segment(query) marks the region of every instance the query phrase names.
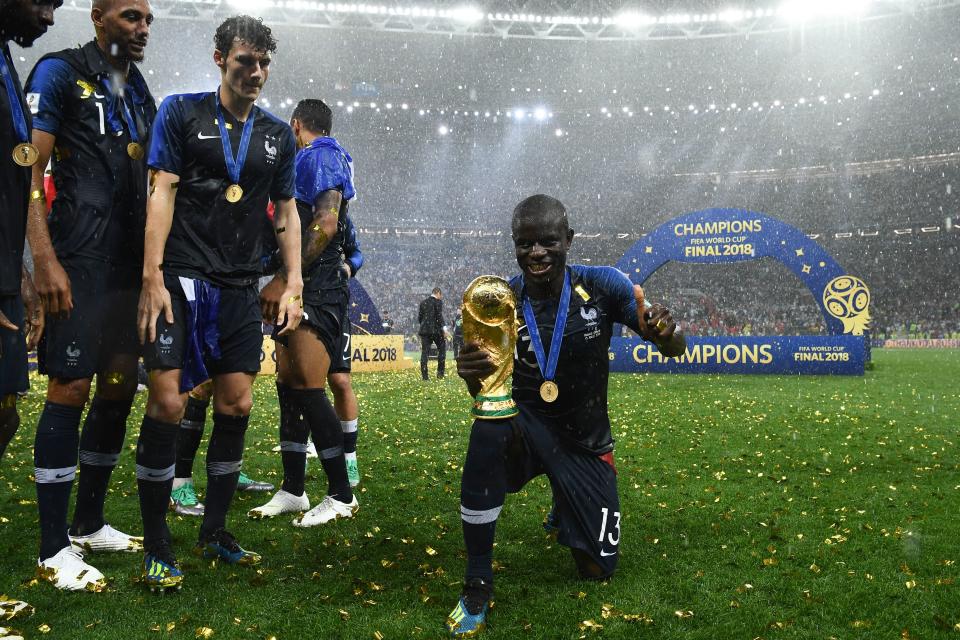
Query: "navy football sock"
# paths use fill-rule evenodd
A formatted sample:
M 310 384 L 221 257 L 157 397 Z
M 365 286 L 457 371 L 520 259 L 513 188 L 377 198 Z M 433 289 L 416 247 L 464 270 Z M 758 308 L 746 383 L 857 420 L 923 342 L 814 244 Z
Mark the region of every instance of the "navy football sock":
M 468 556 L 466 578 L 481 578 L 492 582 L 492 553 L 497 519 L 503 507 L 506 491 L 506 476 L 505 451 L 512 434 L 508 422 L 476 420 L 472 429 L 461 482 L 461 517 L 465 544 Z
M 277 389 L 280 408 L 280 443 L 284 477 L 281 489 L 298 497 L 305 492 L 305 472 L 307 445 L 309 430 L 300 408 L 290 396 L 291 389 L 282 383 L 277 383 Z
M 136 469 L 140 506 L 143 521 L 144 545 L 148 548 L 160 540 L 170 541 L 171 537 L 166 520 L 175 467 L 176 447 L 176 439 L 179 425 L 160 421 L 144 415 L 137 446 Z
M 203 434 L 209 400 L 200 400 L 189 395 L 183 418 L 180 423 L 177 437 L 175 478 L 191 478 L 193 465 Z
M 206 506 L 200 536 L 202 540 L 217 530 L 226 526 L 226 515 L 235 493 L 242 464 L 244 444 L 244 435 L 249 423 L 249 416 L 233 416 L 217 413 L 213 413 L 213 428 L 207 454 L 207 483 Z
M 81 434 L 79 455 L 80 473 L 71 534 L 80 536 L 94 533 L 104 526 L 104 504 L 107 490 L 112 472 L 119 460 L 126 429 L 126 421 L 130 411 L 131 401 L 113 401 L 95 397 L 87 414 Z
M 294 402 L 298 404 L 307 422 L 322 465 L 328 479 L 328 489 L 327 494 L 339 501 L 347 503 L 353 501 L 353 494 L 348 481 L 343 445 L 343 434 L 338 417 L 324 389 L 290 389 L 290 395 Z
M 46 560 L 70 544 L 67 529 L 67 516 L 70 494 L 76 473 L 79 439 L 78 431 L 83 407 L 73 407 L 47 401 L 38 422 L 34 448 L 35 477 L 40 527 L 40 560 Z

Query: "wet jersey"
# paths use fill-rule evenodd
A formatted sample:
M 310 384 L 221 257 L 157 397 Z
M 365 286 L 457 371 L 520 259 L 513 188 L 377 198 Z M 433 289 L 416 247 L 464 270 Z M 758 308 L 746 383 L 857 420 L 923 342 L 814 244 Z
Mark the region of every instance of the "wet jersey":
M 329 298 L 342 295 L 348 286 L 348 279 L 343 269 L 345 258 L 344 244 L 347 238 L 349 200 L 355 197 L 352 160 L 346 150 L 332 137 L 318 137 L 297 154 L 296 169 L 296 197 L 302 232 L 307 233 L 314 217 L 314 204 L 323 191 L 336 190 L 341 192 L 342 200 L 338 218 L 337 231 L 324 250 L 311 264 L 305 266 L 303 274 L 305 299 L 318 304 Z
M 14 162 L 12 158 L 14 148 L 23 142 L 16 133 L 7 92 L 4 88 L 0 86 L 0 295 L 18 295 L 21 289 L 21 268 L 25 237 L 29 194 L 31 179 L 31 167 L 22 167 Z M 30 114 L 22 94 L 20 81 L 12 62 L 8 47 L 4 42 L 2 50 L 24 116 L 30 129 Z
M 517 316 L 519 328 L 513 375 L 513 397 L 516 402 L 527 406 L 545 419 L 544 423 L 564 440 L 580 450 L 600 455 L 613 449 L 607 405 L 609 362 L 608 350 L 614 323 L 625 324 L 635 330 L 639 329 L 633 287 L 627 276 L 613 267 L 568 266 L 572 290 L 566 324 L 554 381 L 559 386 L 559 396 L 555 402 L 547 403 L 540 398 L 540 386 L 544 382 L 530 339 L 522 309 L 523 293 L 521 276 L 515 277 L 509 282 L 518 302 Z M 530 299 L 545 352 L 549 356 L 559 299 L 542 300 Z
M 238 182 L 243 191 L 239 202 L 229 203 L 224 193 L 233 182 L 229 177 L 217 119 L 217 98 L 214 92 L 168 96 L 161 105 L 154 124 L 148 160 L 149 167 L 179 176 L 172 225 L 165 248 L 163 270 L 174 275 L 203 279 L 219 286 L 240 287 L 256 282 L 262 273 L 262 259 L 269 248 L 269 237 L 264 232 L 264 218 L 269 199 L 275 202 L 293 198 L 295 143 L 290 126 L 255 105 L 249 117 L 255 117 L 248 151 Z M 238 153 L 243 127 L 227 110 L 223 110 L 233 155 Z
M 145 155 L 135 159 L 128 152 L 128 144 L 137 142 L 145 153 L 156 109 L 155 103 L 139 70 L 131 63 L 126 85 L 121 86 L 95 41 L 81 47 L 48 54 L 38 62 L 27 81 L 27 98 L 33 112 L 33 128 L 53 135 L 56 139 L 52 167 L 56 195 L 48 220 L 52 244 L 59 259 L 89 258 L 141 268 L 147 189 Z

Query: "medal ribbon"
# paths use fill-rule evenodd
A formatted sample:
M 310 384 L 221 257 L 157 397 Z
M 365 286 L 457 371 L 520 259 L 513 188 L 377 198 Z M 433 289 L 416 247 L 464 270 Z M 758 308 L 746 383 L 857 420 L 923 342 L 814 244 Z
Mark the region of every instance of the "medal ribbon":
M 537 362 L 544 380 L 550 381 L 554 379 L 568 313 L 572 287 L 570 283 L 569 274 L 565 268 L 563 287 L 552 337 L 549 355 L 545 357 L 543 345 L 532 306 L 525 293 L 523 297 L 523 313 Z
M 236 157 L 234 157 L 228 132 L 226 126 L 226 122 L 222 111 L 218 90 L 216 99 L 217 113 L 217 121 L 221 138 L 228 175 L 234 185 L 239 185 L 240 177 L 245 161 L 253 131 L 256 109 L 252 109 L 244 125 L 241 137 L 240 146 Z
M 115 127 L 114 102 L 118 101 L 122 108 L 122 112 L 132 142 L 139 143 L 140 137 L 137 122 L 124 97 L 118 93 L 114 94 L 109 78 L 103 77 L 103 83 L 109 94 L 113 99 L 110 106 L 110 110 L 109 119 L 115 131 L 120 131 L 122 127 Z
M 24 112 L 22 106 L 22 98 L 21 93 L 14 82 L 8 63 L 9 50 L 6 44 L 0 56 L 0 74 L 2 74 L 5 87 L 7 94 L 14 127 L 19 140 L 26 143 L 30 143 L 30 137 Z

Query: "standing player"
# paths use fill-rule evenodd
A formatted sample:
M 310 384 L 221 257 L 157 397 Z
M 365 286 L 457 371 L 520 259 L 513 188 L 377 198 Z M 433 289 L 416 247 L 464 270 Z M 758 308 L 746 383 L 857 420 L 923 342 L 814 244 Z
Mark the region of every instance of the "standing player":
M 96 0 L 90 13 L 97 37 L 82 47 L 43 56 L 28 78 L 26 89 L 34 114 L 33 141 L 39 156 L 33 167 L 32 190 L 43 192 L 44 169 L 52 156 L 56 197 L 48 218 L 45 199 L 32 199 L 27 230 L 34 258 L 36 283 L 47 313 L 46 331 L 38 351 L 40 372 L 49 376 L 47 400 L 39 419 L 34 445 L 35 477 L 40 528 L 39 574 L 61 589 L 99 591 L 105 584 L 102 574 L 83 560 L 82 551 L 140 551 L 141 540 L 115 530 L 105 522 L 103 510 L 110 477 L 120 457 L 129 411 L 136 391 L 138 350 L 135 322 L 142 254 L 138 238 L 142 236 L 146 196 L 145 144 L 157 108 L 136 63 L 143 59 L 153 18 L 148 0 Z M 74 515 L 68 538 L 67 510 L 79 457 L 80 473 Z M 81 415 L 88 400 L 94 374 L 97 378 L 96 392 L 78 438 Z
M 345 214 L 342 232 L 338 223 L 338 232 L 330 246 L 337 246 L 340 257 L 340 267 L 343 273 L 342 287 L 346 299 L 341 320 L 341 337 L 332 358 L 328 380 L 334 399 L 333 403 L 343 432 L 344 450 L 348 479 L 351 487 L 359 486 L 360 478 L 357 459 L 358 419 L 358 405 L 351 378 L 352 352 L 352 324 L 349 317 L 349 279 L 355 276 L 363 264 L 363 256 L 352 219 Z
M 522 273 L 509 282 L 518 302 L 518 338 L 512 384 L 519 415 L 507 421 L 474 421 L 464 468 L 461 489 L 461 514 L 468 557 L 465 584 L 461 599 L 447 621 L 452 635 L 471 636 L 482 630 L 493 590 L 492 554 L 496 522 L 507 492 L 516 492 L 535 475 L 547 474 L 553 491 L 559 542 L 569 547 L 581 577 L 594 580 L 611 577 L 617 564 L 620 535 L 620 511 L 609 418 L 607 413 L 608 349 L 614 323 L 624 323 L 655 344 L 663 355 L 670 357 L 684 353 L 685 341 L 667 309 L 658 304 L 645 307 L 642 289 L 632 286 L 626 275 L 611 267 L 566 266 L 566 257 L 573 238 L 564 206 L 554 198 L 538 194 L 522 201 L 513 212 L 512 231 L 517 261 Z M 458 371 L 474 397 L 480 389 L 480 379 L 495 370 L 489 355 L 475 343 L 465 344 L 457 361 Z
M 31 171 L 29 161 L 38 161 L 30 141 L 30 115 L 10 53 L 8 44 L 11 39 L 22 47 L 29 47 L 52 26 L 55 9 L 61 5 L 61 1 L 35 2 L 28 0 L 0 0 L 0 42 L 2 49 L 0 72 L 4 86 L 0 93 L 0 459 L 19 426 L 20 420 L 16 404 L 17 394 L 28 390 L 27 351 L 35 347 L 43 328 L 43 314 L 31 278 L 22 263 L 29 198 L 43 199 L 43 193 L 30 193 Z
M 28 159 L 36 153 L 29 145 L 31 123 L 28 109 L 7 43 L 12 40 L 22 47 L 29 47 L 54 24 L 54 12 L 61 1 L 38 2 L 31 0 L 0 0 L 0 73 L 4 86 L 0 93 L 0 459 L 21 422 L 16 405 L 17 394 L 28 389 L 27 362 L 27 335 L 33 348 L 43 328 L 42 309 L 34 291 L 31 280 L 22 263 L 29 197 L 43 198 L 43 194 L 30 193 L 31 168 L 24 160 L 24 151 Z M 4 603 L 2 620 L 28 614 L 33 609 L 26 602 L 8 599 Z M 15 635 L 11 631 L 0 625 L 0 636 Z
M 264 251 L 263 216 L 269 199 L 276 203 L 275 228 L 284 263 L 290 266 L 280 299 L 268 319 L 287 333 L 297 329 L 302 312 L 300 261 L 300 224 L 293 198 L 295 142 L 288 125 L 254 105 L 268 77 L 270 60 L 277 46 L 270 29 L 260 21 L 245 15 L 226 19 L 216 30 L 214 58 L 222 79 L 218 91 L 170 96 L 162 103 L 155 123 L 148 164 L 153 171 L 147 212 L 142 289 L 137 322 L 149 376 L 147 408 L 137 446 L 137 477 L 144 528 L 144 579 L 149 588 L 179 587 L 183 577 L 173 553 L 166 516 L 175 466 L 177 429 L 186 403 L 186 392 L 208 378 L 213 378 L 214 400 L 213 428 L 207 455 L 207 496 L 197 549 L 205 558 L 218 558 L 231 564 L 256 564 L 261 556 L 243 549 L 226 529 L 226 514 L 237 486 L 252 400 L 252 383 L 260 367 L 261 321 L 256 289 Z
M 189 391 L 183 417 L 180 421 L 176 444 L 177 449 L 175 472 L 170 499 L 170 510 L 179 515 L 194 516 L 203 516 L 205 506 L 198 500 L 192 477 L 194 463 L 205 428 L 206 416 L 213 392 L 213 382 L 208 380 Z M 241 470 L 238 477 L 237 490 L 242 491 L 268 492 L 274 490 L 274 484 L 253 479 Z
M 251 517 L 268 517 L 290 512 L 305 511 L 310 507 L 304 484 L 308 432 L 312 437 L 328 480 L 328 493 L 321 502 L 293 522 L 296 526 L 307 527 L 320 525 L 335 519 L 352 517 L 359 507 L 348 480 L 343 446 L 344 436 L 339 419 L 324 390 L 332 361 L 341 350 L 342 323 L 347 314 L 347 297 L 340 245 L 349 202 L 354 196 L 352 159 L 330 134 L 333 113 L 320 99 L 301 100 L 294 111 L 291 123 L 298 144 L 296 201 L 303 230 L 304 321 L 299 329 L 285 336 L 277 333 L 277 385 L 281 416 L 280 436 L 284 475 L 283 486 L 267 503 L 248 512 Z M 280 300 L 285 278 L 279 273 L 260 293 L 265 316 L 270 316 Z

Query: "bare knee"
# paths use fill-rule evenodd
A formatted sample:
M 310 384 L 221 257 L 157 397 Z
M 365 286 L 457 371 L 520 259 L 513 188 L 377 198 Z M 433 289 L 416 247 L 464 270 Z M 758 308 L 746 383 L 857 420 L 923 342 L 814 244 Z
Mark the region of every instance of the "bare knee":
M 186 395 L 180 392 L 178 378 L 159 376 L 151 372 L 146 410 L 146 414 L 151 418 L 166 423 L 179 423 L 182 417 L 186 402 Z
M 225 415 L 238 416 L 244 416 L 249 415 L 252 409 L 252 388 L 248 386 L 246 388 L 230 389 L 218 389 L 214 396 L 214 411 Z
M 50 378 L 48 385 L 47 396 L 47 400 L 54 403 L 73 407 L 83 407 L 89 399 L 91 384 L 91 378 L 66 379 L 58 378 Z
M 349 373 L 335 373 L 328 376 L 328 381 L 331 392 L 336 398 L 345 398 L 351 389 L 351 381 Z

